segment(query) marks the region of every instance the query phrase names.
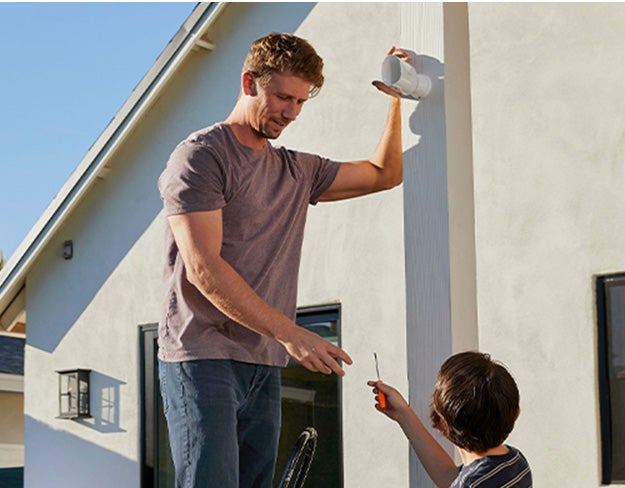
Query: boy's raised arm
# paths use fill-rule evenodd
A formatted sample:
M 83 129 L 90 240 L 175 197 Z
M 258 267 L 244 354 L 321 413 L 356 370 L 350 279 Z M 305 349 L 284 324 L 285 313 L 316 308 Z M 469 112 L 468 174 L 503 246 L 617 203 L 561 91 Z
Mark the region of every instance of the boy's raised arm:
M 436 485 L 440 488 L 448 488 L 456 478 L 458 474 L 458 469 L 453 460 L 449 455 L 428 431 L 403 397 L 396 389 L 385 383 L 373 381 L 368 381 L 369 386 L 374 386 L 374 393 L 383 392 L 386 396 L 386 408 L 382 409 L 377 402 L 375 408 L 399 424 L 424 468 Z

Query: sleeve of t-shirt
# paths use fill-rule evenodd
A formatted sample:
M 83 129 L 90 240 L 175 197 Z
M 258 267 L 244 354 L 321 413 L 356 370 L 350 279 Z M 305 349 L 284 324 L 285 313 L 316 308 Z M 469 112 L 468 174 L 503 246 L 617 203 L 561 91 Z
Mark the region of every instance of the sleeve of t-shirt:
M 312 182 L 310 200 L 309 199 L 310 204 L 315 205 L 326 190 L 330 187 L 334 180 L 340 167 L 341 163 L 315 155 L 306 154 L 305 156 L 312 159 L 313 165 Z
M 214 210 L 225 207 L 224 189 L 225 185 L 225 174 L 222 162 L 218 159 L 210 149 L 199 144 L 185 141 L 179 144 L 172 153 L 163 172 L 159 177 L 158 186 L 167 216 L 193 212 Z

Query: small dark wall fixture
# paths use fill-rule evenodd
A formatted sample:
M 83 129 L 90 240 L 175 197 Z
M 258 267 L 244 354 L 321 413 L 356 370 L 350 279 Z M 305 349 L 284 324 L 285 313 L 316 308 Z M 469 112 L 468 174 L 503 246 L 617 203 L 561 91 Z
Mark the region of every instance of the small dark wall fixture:
M 59 375 L 59 414 L 58 418 L 70 419 L 85 418 L 90 418 L 90 374 L 91 370 L 81 369 L 72 369 L 70 370 L 56 371 Z
M 63 246 L 63 258 L 67 260 L 72 258 L 73 256 L 73 241 L 71 240 L 65 240 Z

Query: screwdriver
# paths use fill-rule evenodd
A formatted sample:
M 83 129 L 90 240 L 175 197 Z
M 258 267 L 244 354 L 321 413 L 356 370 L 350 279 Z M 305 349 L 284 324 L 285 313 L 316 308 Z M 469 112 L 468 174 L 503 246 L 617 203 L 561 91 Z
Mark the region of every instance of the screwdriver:
M 383 392 L 378 389 L 378 398 L 379 404 L 381 409 L 385 409 L 387 405 L 386 404 L 386 396 Z M 378 380 L 379 383 L 383 383 L 380 377 L 379 371 L 378 360 L 376 352 L 373 352 L 374 356 L 376 372 Z

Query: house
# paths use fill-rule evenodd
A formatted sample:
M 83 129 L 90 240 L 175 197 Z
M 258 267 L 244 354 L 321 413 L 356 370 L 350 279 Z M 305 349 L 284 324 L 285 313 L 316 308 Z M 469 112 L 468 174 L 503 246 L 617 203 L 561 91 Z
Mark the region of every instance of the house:
M 18 486 L 23 476 L 23 421 L 24 401 L 23 397 L 24 385 L 23 377 L 24 361 L 24 349 L 25 339 L 16 334 L 6 334 L 0 334 L 0 412 L 3 412 L 0 416 L 0 486 L 9 487 Z
M 429 396 L 439 364 L 453 352 L 470 349 L 487 351 L 510 367 L 520 387 L 522 413 L 509 442 L 520 447 L 531 462 L 536 487 L 625 485 L 624 436 L 625 238 L 623 184 L 625 177 L 625 105 L 622 89 L 625 84 L 625 6 L 620 4 L 310 3 L 199 3 L 0 273 L 0 316 L 4 325 L 26 317 L 24 388 L 24 480 L 26 488 L 66 486 L 150 486 L 170 480 L 171 473 L 156 384 L 154 325 L 159 320 L 164 223 L 156 181 L 174 145 L 189 133 L 226 117 L 236 98 L 241 64 L 251 41 L 271 31 L 291 31 L 311 41 L 326 62 L 326 85 L 277 143 L 341 160 L 368 157 L 381 131 L 388 101 L 369 84 L 380 75 L 381 60 L 393 43 L 414 51 L 420 71 L 432 78 L 432 91 L 423 101 L 404 100 L 404 185 L 391 191 L 349 201 L 318 205 L 310 209 L 300 274 L 298 321 L 339 342 L 355 360 L 344 379 L 311 377 L 294 366 L 284 374 L 285 453 L 304 424 L 313 423 L 320 429 L 320 444 L 309 486 L 432 486 L 398 428 L 374 410 L 366 381 L 374 376 L 373 352 L 377 352 L 383 378 L 409 394 L 414 409 L 427 418 Z M 90 369 L 90 416 L 71 420 L 59 417 L 59 370 Z

